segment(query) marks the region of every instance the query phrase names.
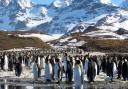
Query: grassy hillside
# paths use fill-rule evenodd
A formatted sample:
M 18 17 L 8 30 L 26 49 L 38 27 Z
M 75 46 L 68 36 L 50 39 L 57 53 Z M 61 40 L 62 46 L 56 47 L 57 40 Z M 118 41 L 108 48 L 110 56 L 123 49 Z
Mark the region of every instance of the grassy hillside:
M 89 51 L 94 51 L 109 52 L 128 52 L 128 39 L 123 40 L 115 39 L 116 40 L 112 39 L 102 39 L 102 40 L 98 38 L 95 37 L 81 36 L 82 33 L 73 33 L 72 35 L 71 33 L 72 39 L 76 39 L 80 41 L 82 40 L 83 41 L 88 42 L 81 47 L 82 48 Z
M 67 40 L 69 41 L 73 39 L 77 39 L 79 41 L 84 41 L 88 43 L 86 43 L 80 47 L 78 48 L 81 48 L 85 50 L 86 51 L 93 51 L 108 52 L 120 52 L 124 53 L 128 52 L 128 39 L 122 40 L 118 39 L 114 40 L 115 39 L 111 40 L 113 39 L 100 39 L 96 37 L 82 36 L 80 35 L 83 33 L 74 33 L 70 35 L 71 38 Z M 50 41 L 50 43 L 54 44 L 59 43 L 59 40 L 53 40 L 55 41 Z M 63 42 L 63 44 L 67 44 L 69 42 L 65 41 L 67 42 Z
M 15 35 L 7 35 L 11 33 L 7 32 L 0 31 L 0 50 L 7 49 L 15 48 L 30 47 L 46 48 L 50 48 L 50 46 L 48 46 L 45 42 L 41 42 L 43 41 L 38 38 L 31 38 L 33 37 L 26 38 L 22 38 Z
M 84 49 L 85 47 L 89 50 L 95 51 L 108 52 L 128 52 L 128 40 L 88 40 L 88 43 L 84 45 L 83 46 Z

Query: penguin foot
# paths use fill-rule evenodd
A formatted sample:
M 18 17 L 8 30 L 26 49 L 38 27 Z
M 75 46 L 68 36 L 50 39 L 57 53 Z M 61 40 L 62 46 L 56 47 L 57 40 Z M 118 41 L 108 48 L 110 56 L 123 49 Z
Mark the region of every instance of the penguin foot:
M 88 83 L 93 84 L 94 82 L 93 81 L 89 81 Z
M 55 83 L 59 84 L 61 82 L 58 80 L 53 82 L 55 82 Z
M 57 81 L 57 84 L 60 84 L 60 81 Z
M 50 79 L 46 79 L 47 82 L 51 82 L 51 80 Z

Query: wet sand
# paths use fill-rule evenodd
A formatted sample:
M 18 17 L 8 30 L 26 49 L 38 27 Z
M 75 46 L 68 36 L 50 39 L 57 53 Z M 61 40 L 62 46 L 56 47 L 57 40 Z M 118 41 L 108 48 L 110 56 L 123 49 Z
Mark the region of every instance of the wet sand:
M 58 84 L 54 82 L 45 82 L 44 80 L 44 76 L 43 76 L 39 79 L 37 80 L 39 81 L 34 81 L 34 79 L 30 78 L 23 78 L 19 77 L 21 78 L 15 77 L 13 78 L 9 76 L 4 77 L 0 77 L 0 89 L 127 89 L 128 87 L 128 83 L 127 81 L 123 81 L 116 79 L 112 80 L 114 81 L 110 81 L 106 79 L 103 78 L 105 77 L 104 74 L 101 73 L 100 75 L 96 77 L 95 82 L 91 83 L 91 84 L 87 82 L 86 77 L 84 82 L 79 88 L 76 88 L 74 83 L 72 82 L 73 83 L 68 83 L 68 84 L 63 81 L 62 82 Z M 85 77 L 87 76 L 83 76 Z
M 3 82 L 1 79 L 0 84 L 0 89 L 77 89 L 79 88 L 76 88 L 74 84 L 67 84 L 63 82 L 59 84 L 51 83 L 44 83 L 39 81 L 37 82 L 30 82 L 26 81 L 28 82 L 15 81 L 11 81 L 7 80 L 6 83 L 4 79 Z M 84 82 L 84 84 L 80 86 L 80 87 L 79 89 L 127 89 L 128 87 L 128 83 L 126 82 L 124 82 L 126 83 L 117 81 L 111 82 L 105 82 L 99 81 L 95 81 L 95 82 L 91 84 L 86 82 Z
M 59 84 L 58 84 L 54 82 L 45 82 L 44 73 L 44 69 L 42 69 L 41 76 L 38 80 L 39 81 L 34 81 L 33 77 L 32 72 L 29 68 L 29 71 L 28 69 L 24 69 L 24 71 L 21 75 L 21 77 L 16 77 L 15 75 L 15 71 L 11 72 L 7 71 L 0 71 L 0 89 L 127 89 L 128 87 L 128 82 L 123 81 L 116 79 L 116 76 L 114 80 L 114 81 L 111 82 L 108 77 L 104 73 L 100 72 L 100 75 L 97 75 L 94 83 L 88 83 L 86 75 L 84 75 L 84 81 L 83 85 L 80 86 L 80 88 L 75 88 L 75 84 L 73 82 L 69 84 L 69 83 L 67 84 L 63 81 L 65 81 L 65 77 L 63 74 L 63 79 L 61 83 Z

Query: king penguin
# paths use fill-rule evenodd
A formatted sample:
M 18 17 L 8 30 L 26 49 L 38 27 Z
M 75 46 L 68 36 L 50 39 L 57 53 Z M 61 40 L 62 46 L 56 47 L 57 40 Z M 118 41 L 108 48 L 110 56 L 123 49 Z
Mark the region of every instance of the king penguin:
M 36 81 L 38 78 L 38 67 L 36 62 L 34 62 L 32 66 L 33 77 Z
M 81 80 L 82 76 L 81 78 L 82 74 L 82 73 L 80 65 L 80 60 L 76 60 L 74 68 L 74 79 L 75 87 L 79 88 L 80 87 L 82 83 L 82 78 Z
M 50 82 L 52 78 L 52 69 L 53 69 L 49 59 L 48 56 L 47 56 L 45 60 L 45 80 L 48 82 Z
M 7 71 L 8 69 L 8 58 L 6 54 L 5 56 L 4 60 L 5 58 L 4 66 L 4 70 Z

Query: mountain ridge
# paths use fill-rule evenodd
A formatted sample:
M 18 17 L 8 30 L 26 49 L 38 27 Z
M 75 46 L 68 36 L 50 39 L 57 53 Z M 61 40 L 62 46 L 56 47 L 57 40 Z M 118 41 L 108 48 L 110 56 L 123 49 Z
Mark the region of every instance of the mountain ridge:
M 116 28 L 119 28 L 115 30 L 117 30 L 120 28 L 128 29 L 128 27 L 126 27 L 128 21 L 127 17 L 128 17 L 125 13 L 128 13 L 128 11 L 119 7 L 115 6 L 113 6 L 111 0 L 103 1 L 105 0 L 81 0 L 83 1 L 77 0 L 55 0 L 50 6 L 44 5 L 34 5 L 31 0 L 2 0 L 4 1 L 0 1 L 1 6 L 0 7 L 1 11 L 0 16 L 0 28 L 6 30 L 25 30 L 36 29 L 40 31 L 52 34 L 58 33 L 57 34 L 63 33 L 63 34 L 68 32 L 72 30 L 77 24 L 82 23 L 80 22 L 86 23 L 87 26 L 95 26 L 100 28 L 101 26 L 105 26 L 107 27 L 108 25 L 114 27 L 110 30 L 112 30 Z M 56 7 L 59 3 L 60 7 Z

